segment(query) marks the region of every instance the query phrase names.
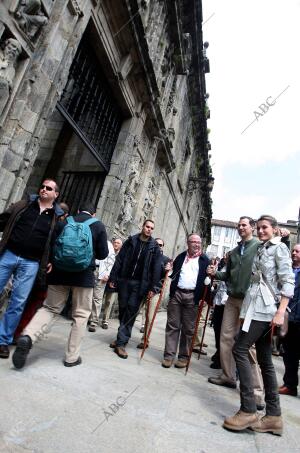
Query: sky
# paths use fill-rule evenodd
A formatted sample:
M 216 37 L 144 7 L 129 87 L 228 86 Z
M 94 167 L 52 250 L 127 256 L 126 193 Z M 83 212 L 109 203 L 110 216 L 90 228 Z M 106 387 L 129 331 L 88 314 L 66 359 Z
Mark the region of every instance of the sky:
M 242 214 L 257 218 L 262 214 L 271 214 L 281 222 L 298 219 L 300 198 L 300 0 L 203 0 L 203 41 L 208 41 L 207 57 L 210 61 L 210 73 L 206 75 L 206 90 L 209 94 L 208 105 L 211 111 L 208 127 L 211 131 L 209 137 L 212 146 L 211 161 L 215 182 L 212 194 L 213 202 L 213 218 L 236 221 Z

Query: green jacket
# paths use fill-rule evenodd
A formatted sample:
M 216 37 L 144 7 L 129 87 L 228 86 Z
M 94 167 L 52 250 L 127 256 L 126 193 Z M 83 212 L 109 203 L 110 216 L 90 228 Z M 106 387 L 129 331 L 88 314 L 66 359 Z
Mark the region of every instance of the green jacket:
M 252 264 L 257 251 L 258 246 L 260 243 L 257 238 L 253 238 L 250 240 L 246 241 L 243 253 L 241 256 L 241 243 L 230 252 L 228 261 L 225 272 L 217 271 L 216 274 L 216 279 L 221 280 L 226 282 L 228 295 L 238 299 L 243 299 L 250 284 L 250 280 L 252 271 Z

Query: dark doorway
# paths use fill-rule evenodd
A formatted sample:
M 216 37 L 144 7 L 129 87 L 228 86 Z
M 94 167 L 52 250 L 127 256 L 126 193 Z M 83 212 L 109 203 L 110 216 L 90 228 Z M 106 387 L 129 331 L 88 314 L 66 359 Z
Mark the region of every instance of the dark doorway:
M 88 201 L 97 206 L 99 200 L 105 177 L 105 172 L 91 172 L 69 171 L 63 171 L 63 178 L 60 189 L 60 201 L 63 201 L 67 203 L 70 209 L 70 213 L 73 215 L 77 213 L 78 208 L 83 201 Z

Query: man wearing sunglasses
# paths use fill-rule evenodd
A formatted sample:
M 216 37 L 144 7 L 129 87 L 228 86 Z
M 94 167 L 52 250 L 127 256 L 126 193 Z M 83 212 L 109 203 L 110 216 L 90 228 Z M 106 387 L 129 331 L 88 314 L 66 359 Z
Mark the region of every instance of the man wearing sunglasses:
M 73 367 L 81 364 L 82 360 L 79 354 L 82 341 L 86 331 L 86 327 L 92 308 L 93 289 L 95 282 L 95 259 L 103 260 L 109 254 L 106 230 L 104 224 L 96 218 L 96 206 L 87 200 L 79 205 L 78 214 L 65 223 L 58 223 L 54 233 L 53 269 L 48 279 L 48 293 L 43 305 L 38 311 L 22 333 L 17 342 L 17 347 L 11 359 L 16 369 L 23 368 L 26 363 L 27 357 L 32 347 L 48 333 L 59 316 L 67 301 L 71 290 L 72 293 L 72 322 L 67 344 L 63 363 L 65 367 Z M 78 256 L 78 244 L 73 234 L 73 242 L 64 242 L 62 238 L 66 234 L 65 241 L 69 234 L 78 224 L 85 223 L 90 232 L 92 258 L 88 255 L 89 260 L 79 270 L 73 259 L 68 262 L 73 247 Z M 60 260 L 58 251 L 61 246 L 61 250 L 67 249 L 67 253 Z M 88 245 L 80 245 L 79 250 L 88 250 Z M 58 239 L 62 241 L 59 246 Z
M 54 180 L 47 179 L 42 182 L 38 195 L 32 195 L 26 200 L 22 200 L 12 205 L 0 215 L 0 229 L 3 233 L 0 245 L 0 294 L 8 281 L 12 276 L 12 290 L 8 307 L 0 323 L 0 358 L 9 358 L 9 346 L 12 342 L 14 333 L 19 322 L 29 294 L 39 271 L 39 278 L 44 278 L 46 273 L 51 271 L 51 266 L 48 261 L 51 238 L 58 217 L 65 214 L 56 202 L 59 192 L 58 186 Z

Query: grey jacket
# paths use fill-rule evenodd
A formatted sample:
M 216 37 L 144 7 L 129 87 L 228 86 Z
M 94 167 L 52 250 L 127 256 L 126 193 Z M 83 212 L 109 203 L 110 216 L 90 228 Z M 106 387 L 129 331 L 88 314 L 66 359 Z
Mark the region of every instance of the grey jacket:
M 268 241 L 260 245 L 254 258 L 252 269 L 252 274 L 250 286 L 243 302 L 239 318 L 244 319 L 243 330 L 248 331 L 252 319 L 260 321 L 271 321 L 277 310 L 277 305 L 280 301 L 280 296 L 285 296 L 289 298 L 293 297 L 294 287 L 294 276 L 291 263 L 290 252 L 286 245 L 282 243 L 280 237 L 275 237 Z

